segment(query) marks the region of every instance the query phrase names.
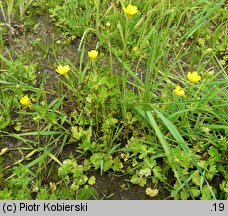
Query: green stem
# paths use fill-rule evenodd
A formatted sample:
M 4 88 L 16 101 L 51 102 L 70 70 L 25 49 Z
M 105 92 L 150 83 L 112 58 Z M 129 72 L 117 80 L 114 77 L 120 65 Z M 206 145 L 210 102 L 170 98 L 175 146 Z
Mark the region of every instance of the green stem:
M 123 52 L 123 56 L 125 56 L 126 51 L 127 47 L 127 43 L 129 32 L 128 27 L 129 23 L 129 19 L 130 18 L 126 17 L 126 24 L 125 28 L 124 43 Z

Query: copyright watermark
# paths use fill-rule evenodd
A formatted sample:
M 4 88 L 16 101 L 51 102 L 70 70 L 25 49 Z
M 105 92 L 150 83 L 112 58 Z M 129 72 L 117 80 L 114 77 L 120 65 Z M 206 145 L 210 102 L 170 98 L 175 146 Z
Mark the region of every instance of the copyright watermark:
M 15 213 L 17 210 L 17 205 L 14 203 L 4 203 L 3 206 L 3 212 L 6 213 Z

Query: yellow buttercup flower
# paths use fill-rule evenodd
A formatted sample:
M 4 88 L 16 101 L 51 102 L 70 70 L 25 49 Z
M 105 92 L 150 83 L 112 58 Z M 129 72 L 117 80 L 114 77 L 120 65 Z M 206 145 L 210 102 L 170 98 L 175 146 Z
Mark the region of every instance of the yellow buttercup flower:
M 197 71 L 193 71 L 195 72 L 188 72 L 187 76 L 188 80 L 192 83 L 195 83 L 201 80 L 201 76 L 199 76 Z
M 67 73 L 70 69 L 69 65 L 64 66 L 60 65 L 59 65 L 56 70 L 56 72 L 60 74 L 61 75 L 63 75 Z
M 124 12 L 128 15 L 131 16 L 135 15 L 138 11 L 137 6 L 134 6 L 130 4 L 126 7 L 128 8 L 123 7 Z
M 172 91 L 178 96 L 184 96 L 185 94 L 184 90 L 183 89 L 182 90 L 180 86 L 176 86 L 176 88 Z
M 95 60 L 96 59 L 98 55 L 98 51 L 94 50 L 92 50 L 88 52 L 88 56 L 92 59 L 90 60 Z
M 20 103 L 25 106 L 28 106 L 31 102 L 31 101 L 27 95 L 26 95 L 20 99 Z

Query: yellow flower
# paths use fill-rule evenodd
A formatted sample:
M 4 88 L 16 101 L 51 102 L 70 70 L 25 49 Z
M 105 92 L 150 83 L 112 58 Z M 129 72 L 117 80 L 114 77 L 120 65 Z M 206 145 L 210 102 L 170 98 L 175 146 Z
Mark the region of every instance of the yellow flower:
M 176 88 L 172 91 L 178 96 L 184 96 L 185 94 L 184 90 L 183 89 L 182 90 L 180 86 L 176 86 Z
M 60 74 L 61 75 L 63 75 L 67 73 L 70 69 L 69 65 L 64 66 L 60 65 L 59 65 L 56 70 L 56 72 Z
M 28 106 L 31 102 L 31 101 L 27 95 L 26 95 L 20 99 L 20 103 L 25 106 Z
M 92 59 L 90 60 L 95 60 L 96 59 L 98 55 L 98 51 L 94 50 L 92 50 L 88 52 L 88 56 Z
M 130 4 L 126 7 L 128 8 L 123 7 L 124 12 L 128 15 L 131 16 L 135 15 L 138 11 L 137 6 L 134 6 Z
M 145 191 L 148 196 L 152 197 L 156 197 L 157 196 L 159 191 L 157 190 L 159 189 L 154 189 L 154 190 L 150 188 L 147 188 L 146 191 Z
M 188 72 L 187 76 L 188 80 L 192 83 L 195 83 L 201 80 L 201 76 L 199 76 L 197 71 L 193 71 L 195 72 Z
M 111 25 L 112 24 L 108 21 L 106 24 L 107 27 L 110 27 Z

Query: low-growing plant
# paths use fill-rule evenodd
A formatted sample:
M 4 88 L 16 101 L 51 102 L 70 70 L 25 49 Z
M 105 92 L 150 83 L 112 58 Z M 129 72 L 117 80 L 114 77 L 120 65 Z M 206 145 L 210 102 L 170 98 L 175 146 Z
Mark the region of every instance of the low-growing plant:
M 228 199 L 227 154 L 227 81 L 226 64 L 227 58 L 226 33 L 224 11 L 224 1 L 213 2 L 205 1 L 144 1 L 139 2 L 135 1 L 84 1 L 68 0 L 62 1 L 24 0 L 22 1 L 9 1 L 0 7 L 4 23 L 0 24 L 0 86 L 0 199 L 107 199 L 111 197 L 108 191 L 101 194 L 98 187 L 103 176 L 115 176 L 126 182 L 119 186 L 126 191 L 132 186 L 145 188 L 145 194 L 151 199 L 160 198 L 162 188 L 169 193 L 160 199 Z M 25 31 L 9 38 L 5 27 L 13 25 L 12 19 L 24 24 Z

